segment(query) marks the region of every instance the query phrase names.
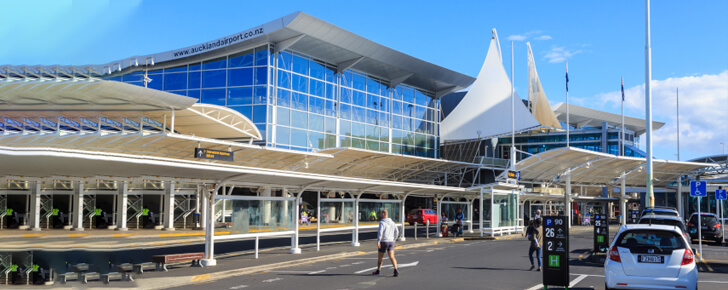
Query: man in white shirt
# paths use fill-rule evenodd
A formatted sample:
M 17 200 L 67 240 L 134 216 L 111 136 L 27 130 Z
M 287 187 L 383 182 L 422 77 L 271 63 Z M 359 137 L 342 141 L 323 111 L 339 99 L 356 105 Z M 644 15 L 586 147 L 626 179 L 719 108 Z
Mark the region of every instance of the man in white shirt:
M 372 275 L 380 275 L 383 262 L 384 253 L 387 252 L 392 263 L 394 270 L 393 277 L 398 277 L 399 273 L 396 260 L 394 256 L 395 240 L 399 235 L 399 231 L 395 223 L 388 216 L 388 210 L 383 210 L 381 214 L 382 220 L 380 221 L 377 239 L 378 253 L 378 260 L 377 269 Z

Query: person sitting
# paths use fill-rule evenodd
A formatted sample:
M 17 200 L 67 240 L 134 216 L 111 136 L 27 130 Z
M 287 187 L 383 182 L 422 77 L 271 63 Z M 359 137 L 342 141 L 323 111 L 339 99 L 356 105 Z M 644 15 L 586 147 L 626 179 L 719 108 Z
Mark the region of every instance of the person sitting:
M 457 213 L 454 219 L 455 223 L 453 225 L 453 235 L 457 237 L 458 235 L 462 236 L 463 234 L 463 227 L 464 215 L 462 211 L 462 208 L 459 208 Z

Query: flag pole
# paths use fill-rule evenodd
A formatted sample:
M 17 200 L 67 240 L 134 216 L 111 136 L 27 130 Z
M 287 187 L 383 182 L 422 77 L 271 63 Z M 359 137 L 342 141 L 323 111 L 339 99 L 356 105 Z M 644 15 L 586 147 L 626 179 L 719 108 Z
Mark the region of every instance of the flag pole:
M 566 63 L 566 115 L 566 144 L 567 148 L 570 147 L 570 137 L 569 130 L 570 132 L 569 107 L 568 84 L 569 81 L 568 76 L 568 60 Z
M 621 139 L 620 154 L 621 156 L 625 156 L 625 138 L 624 129 L 625 131 L 624 125 L 625 127 L 624 118 L 624 104 L 625 98 L 624 89 L 623 78 L 622 76 L 621 83 L 621 91 L 622 95 L 621 110 Z
M 511 103 L 512 123 L 511 146 L 511 170 L 514 171 L 516 170 L 515 164 L 516 160 L 515 152 L 516 154 L 515 145 L 515 108 L 514 85 L 514 56 L 513 41 L 511 41 L 511 81 L 512 85 L 511 92 Z
M 650 19 L 650 0 L 645 0 L 646 8 L 646 34 L 645 57 L 645 99 L 646 121 L 646 172 L 646 190 L 648 198 L 647 206 L 650 208 L 654 208 L 655 200 L 654 201 L 653 181 L 652 134 L 652 105 L 651 70 L 651 54 Z

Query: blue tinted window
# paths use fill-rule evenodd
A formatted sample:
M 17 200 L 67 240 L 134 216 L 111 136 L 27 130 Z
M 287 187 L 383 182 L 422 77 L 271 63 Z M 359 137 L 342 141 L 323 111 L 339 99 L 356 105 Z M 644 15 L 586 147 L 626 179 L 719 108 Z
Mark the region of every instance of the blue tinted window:
M 380 110 L 385 112 L 389 112 L 389 104 L 390 100 L 388 98 L 384 97 L 383 96 L 380 100 L 379 106 Z
M 395 115 L 393 116 L 392 117 L 392 128 L 398 129 L 402 129 L 403 128 L 402 123 L 402 117 Z
M 226 68 L 227 64 L 227 60 L 226 57 L 216 59 L 203 62 L 203 68 L 204 70 Z
M 186 96 L 187 92 L 186 90 L 181 90 L 179 91 L 168 91 L 168 92 L 184 96 Z
M 175 72 L 185 72 L 187 71 L 187 67 L 185 64 L 184 66 L 180 66 L 172 68 L 168 68 L 164 69 L 165 74 L 166 73 Z
M 249 66 L 253 66 L 254 56 L 253 57 L 253 52 L 254 51 L 250 50 L 241 53 L 230 56 L 230 57 L 228 61 L 228 67 L 232 68 L 239 67 Z
M 370 94 L 368 94 L 367 97 L 367 107 L 371 109 L 379 109 L 380 104 L 379 96 Z
M 277 112 L 277 124 L 289 126 L 290 124 L 290 110 L 285 108 L 278 107 Z
M 307 131 L 298 129 L 291 129 L 291 145 L 293 146 L 308 147 Z
M 239 112 L 249 119 L 252 119 L 252 106 L 235 106 L 233 107 L 229 107 Z
M 187 73 L 174 73 L 170 74 L 164 74 L 164 90 L 178 90 L 187 88 Z
M 232 88 L 228 89 L 228 105 L 249 105 L 253 104 L 253 92 L 252 87 L 243 87 L 239 88 Z
M 345 136 L 351 136 L 351 122 L 349 121 L 340 120 L 340 135 Z
M 379 136 L 380 127 L 372 125 L 367 125 L 365 126 L 366 130 L 366 137 L 367 139 L 378 140 Z
M 278 67 L 282 69 L 291 70 L 291 54 L 286 52 L 280 52 L 278 56 Z
M 310 76 L 317 79 L 324 80 L 325 76 L 325 69 L 324 65 L 315 61 L 311 61 L 310 64 Z
M 290 89 L 291 87 L 291 73 L 280 70 L 278 72 L 278 86 L 283 88 L 287 88 Z
M 310 82 L 311 90 L 310 88 L 310 92 L 313 96 L 314 95 L 321 97 L 325 97 L 325 87 L 324 82 L 313 79 L 311 79 Z
M 164 71 L 161 69 L 157 69 L 159 70 L 152 70 L 148 71 L 148 75 L 156 74 L 160 74 Z
M 351 120 L 351 106 L 347 104 L 341 104 L 340 113 L 340 115 L 341 119 L 350 120 Z
M 402 115 L 402 113 L 403 103 L 402 103 L 398 101 L 393 101 L 392 104 L 392 113 Z
M 324 130 L 324 117 L 319 115 L 311 114 L 309 114 L 309 129 L 312 130 L 323 132 Z
M 267 100 L 267 87 L 265 86 L 255 86 L 254 93 L 254 103 L 257 104 L 266 104 Z
M 365 105 L 366 107 L 366 93 L 365 93 L 358 91 L 354 91 L 353 94 L 353 104 L 364 107 Z
M 410 103 L 414 103 L 414 92 L 412 89 L 408 88 L 403 88 L 402 91 L 402 97 L 404 101 Z
M 200 63 L 196 63 L 194 64 L 190 64 L 189 67 L 189 71 L 196 71 L 201 70 L 201 65 Z
M 389 114 L 387 113 L 379 113 L 380 118 L 379 119 L 379 125 L 387 127 L 389 126 Z
M 365 124 L 356 122 L 352 122 L 352 136 L 355 137 L 360 138 L 364 138 L 365 136 Z
M 156 75 L 151 75 L 147 76 L 152 80 L 147 83 L 147 88 L 162 90 L 163 88 L 163 75 L 158 75 L 160 74 Z
M 354 106 L 352 108 L 352 120 L 355 121 L 361 122 L 365 122 L 366 118 L 366 109 L 360 107 Z
M 268 52 L 267 48 L 263 47 L 264 48 L 258 48 L 255 54 L 256 60 L 256 65 L 267 65 L 268 63 Z
M 255 123 L 264 123 L 266 122 L 267 106 L 265 105 L 255 105 L 257 106 L 253 106 L 253 117 L 252 121 Z
M 335 85 L 331 84 L 326 84 L 326 98 L 332 100 L 336 100 L 336 92 Z
M 367 110 L 366 115 L 367 113 L 367 123 L 372 124 L 378 124 L 378 112 L 373 110 Z
M 106 78 L 106 80 L 113 81 L 122 82 L 122 76 L 117 76 L 119 77 L 112 77 Z
M 326 67 L 325 70 L 325 79 L 327 82 L 336 83 L 336 71 L 332 68 Z
M 362 76 L 364 75 L 357 74 L 353 74 L 353 88 L 363 91 L 365 91 L 366 85 L 366 77 Z
M 286 107 L 290 107 L 291 97 L 291 93 L 290 92 L 286 90 L 278 89 L 277 100 L 277 105 Z
M 352 104 L 352 91 L 351 89 L 343 88 L 341 90 L 341 99 L 340 101 L 344 103 Z
M 298 92 L 308 93 L 308 78 L 306 77 L 295 74 L 293 74 L 293 90 L 300 91 Z
M 190 97 L 195 98 L 199 100 L 200 98 L 200 90 L 189 90 L 187 96 Z
M 387 142 L 388 142 L 389 136 L 389 129 L 385 127 L 381 127 L 380 130 L 381 135 L 380 140 Z
M 202 83 L 202 87 L 205 88 L 224 87 L 226 84 L 226 70 L 216 70 L 212 71 L 203 71 Z
M 310 98 L 309 96 L 309 112 L 312 112 L 318 114 L 324 114 L 325 104 L 325 103 L 324 99 L 311 96 Z
M 392 96 L 394 100 L 402 100 L 402 88 L 399 86 L 395 86 L 397 87 L 393 88 Z
M 253 68 L 242 68 L 240 69 L 232 69 L 228 70 L 228 86 L 248 86 L 253 84 Z
M 307 111 L 308 100 L 308 96 L 304 94 L 294 92 L 293 94 L 292 92 L 292 108 L 298 109 L 300 110 Z
M 196 89 L 200 88 L 201 82 L 201 72 L 190 72 L 188 76 L 189 77 L 188 84 L 188 88 L 191 89 Z
M 416 107 L 415 112 L 415 118 L 421 119 L 425 119 L 427 110 L 426 109 L 425 107 L 418 106 L 414 106 Z
M 125 82 L 142 81 L 144 76 L 144 72 L 132 72 L 134 73 L 127 74 L 123 76 L 123 81 Z
M 344 87 L 352 87 L 352 73 L 349 71 L 344 71 L 341 75 L 341 86 Z
M 325 148 L 324 141 L 324 135 L 323 133 L 313 132 L 309 132 L 309 138 L 310 146 L 317 149 L 321 149 Z
M 294 55 L 292 57 L 292 68 L 291 70 L 300 74 L 307 75 L 308 75 L 309 64 L 309 60 L 306 58 L 300 56 Z
M 202 90 L 201 102 L 203 103 L 224 106 L 226 105 L 225 101 L 226 98 L 225 93 L 225 89 L 213 89 L 209 90 Z
M 267 67 L 257 67 L 255 70 L 255 83 L 256 85 L 267 84 L 267 74 L 268 70 Z
M 290 144 L 290 129 L 287 127 L 278 126 L 276 129 L 276 143 L 281 144 Z
M 416 91 L 415 94 L 415 98 L 416 104 L 423 106 L 427 106 L 429 103 L 431 98 L 427 96 L 421 92 L 420 91 Z
M 378 81 L 369 78 L 368 77 L 366 81 L 367 85 L 367 92 L 371 94 L 374 94 L 379 95 L 380 85 Z
M 336 104 L 334 101 L 326 100 L 325 114 L 329 116 L 331 116 L 335 117 L 336 115 Z
M 305 112 L 303 112 L 295 110 L 291 110 L 291 126 L 294 127 L 306 129 L 308 126 L 308 121 L 307 116 L 309 115 Z
M 325 132 L 330 133 L 335 133 L 336 131 L 336 119 L 327 117 L 325 117 L 324 126 L 324 128 Z

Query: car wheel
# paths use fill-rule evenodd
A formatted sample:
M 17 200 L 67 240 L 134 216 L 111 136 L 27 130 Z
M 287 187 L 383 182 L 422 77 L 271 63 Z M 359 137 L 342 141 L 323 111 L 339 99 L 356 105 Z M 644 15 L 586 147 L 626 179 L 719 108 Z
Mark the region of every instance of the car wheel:
M 607 285 L 605 281 L 605 290 L 610 290 L 610 289 Z

